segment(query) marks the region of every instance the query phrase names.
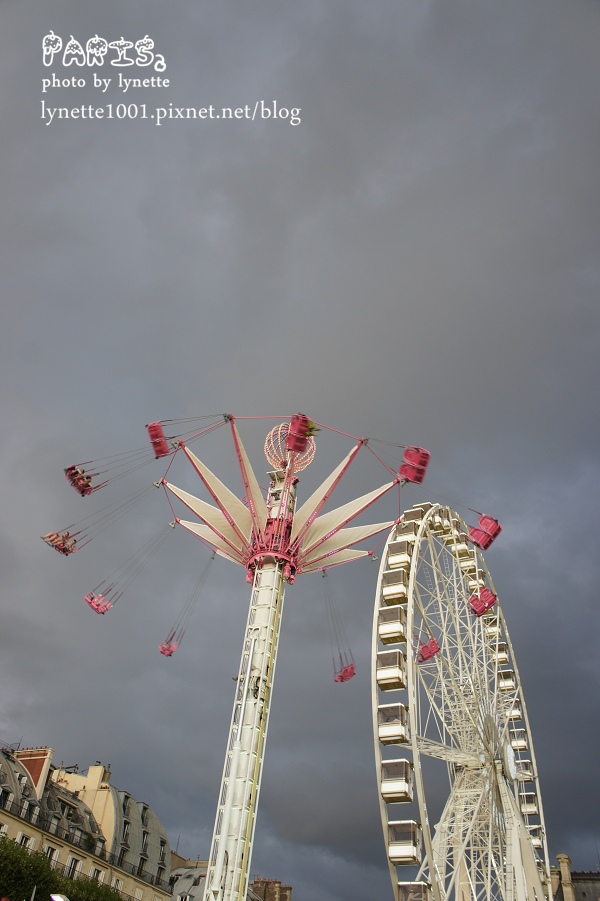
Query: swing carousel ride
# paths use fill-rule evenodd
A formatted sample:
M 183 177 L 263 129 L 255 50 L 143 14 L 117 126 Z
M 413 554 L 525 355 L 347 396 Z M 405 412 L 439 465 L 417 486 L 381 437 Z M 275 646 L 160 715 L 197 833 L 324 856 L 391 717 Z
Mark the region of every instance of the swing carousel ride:
M 147 426 L 150 447 L 112 457 L 68 466 L 64 476 L 79 495 L 85 498 L 154 459 L 171 458 L 160 481 L 79 522 L 41 537 L 62 556 L 73 555 L 155 489 L 163 487 L 174 518 L 134 555 L 84 596 L 89 607 L 100 615 L 111 610 L 172 529 L 179 525 L 212 551 L 191 595 L 158 650 L 170 658 L 179 648 L 215 556 L 242 566 L 252 588 L 204 890 L 204 901 L 244 901 L 247 889 L 285 590 L 303 573 L 320 572 L 324 575 L 330 631 L 335 652 L 334 678 L 339 684 L 354 678 L 355 667 L 327 577 L 330 568 L 374 555 L 363 543 L 387 532 L 376 592 L 372 660 L 373 721 L 382 823 L 396 901 L 540 901 L 550 896 L 548 857 L 538 779 L 523 694 L 508 633 L 495 590 L 482 556 L 502 529 L 493 517 L 480 514 L 478 525 L 469 527 L 452 509 L 426 502 L 401 513 L 400 488 L 408 483 L 422 484 L 431 455 L 422 447 L 396 445 L 350 436 L 298 413 L 269 431 L 263 447 L 270 468 L 268 489 L 261 488 L 240 437 L 237 421 L 253 418 L 225 415 L 196 420 L 154 422 Z M 189 447 L 223 425 L 229 429 L 244 492 L 241 498 L 231 491 Z M 315 459 L 315 434 L 322 430 L 353 442 L 345 457 L 297 509 L 299 476 Z M 360 451 L 370 453 L 389 476 L 384 484 L 333 509 L 325 509 Z M 172 484 L 169 474 L 176 456 L 190 465 L 212 503 Z M 390 493 L 398 504 L 385 522 L 355 524 L 364 512 Z M 439 766 L 446 772 L 446 804 L 426 795 L 427 783 L 439 787 Z M 174 505 L 188 509 L 196 519 L 180 519 Z M 402 459 L 387 463 L 391 448 L 393 457 L 402 449 Z M 396 756 L 403 747 L 411 759 Z M 413 818 L 402 816 L 413 807 Z

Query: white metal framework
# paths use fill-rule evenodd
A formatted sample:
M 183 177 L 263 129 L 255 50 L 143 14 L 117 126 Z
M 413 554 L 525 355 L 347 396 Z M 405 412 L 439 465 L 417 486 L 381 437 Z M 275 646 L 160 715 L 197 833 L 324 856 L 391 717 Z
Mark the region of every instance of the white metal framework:
M 422 503 L 407 511 L 398 525 L 393 528 L 383 552 L 375 600 L 372 683 L 375 748 L 382 821 L 394 893 L 398 901 L 468 901 L 540 901 L 550 897 L 549 864 L 537 770 L 522 688 L 504 616 L 497 601 L 481 615 L 476 614 L 471 603 L 486 588 L 497 595 L 480 550 L 468 540 L 468 527 L 454 511 L 440 504 Z

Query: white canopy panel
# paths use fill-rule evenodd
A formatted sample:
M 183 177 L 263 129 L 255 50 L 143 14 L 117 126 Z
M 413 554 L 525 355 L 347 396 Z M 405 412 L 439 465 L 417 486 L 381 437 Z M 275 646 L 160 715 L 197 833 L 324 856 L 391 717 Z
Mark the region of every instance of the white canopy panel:
M 215 536 L 224 538 L 234 552 L 239 551 L 249 550 L 249 546 L 242 543 L 236 531 L 228 521 L 223 512 L 202 500 L 169 483 L 165 483 L 166 487 L 176 496 L 204 522 L 209 526 Z
M 308 520 L 316 517 L 341 479 L 346 469 L 350 464 L 362 445 L 362 442 L 355 446 L 330 475 L 305 502 L 295 514 L 291 537 L 292 544 L 303 529 Z
M 223 539 L 219 538 L 209 526 L 202 524 L 188 521 L 178 520 L 177 522 L 188 531 L 196 535 L 205 541 L 216 550 L 219 555 L 225 557 L 238 564 L 244 564 L 244 559 L 240 554 L 236 554 L 233 550 Z
M 299 570 L 301 573 L 318 571 L 324 568 L 349 562 L 369 555 L 369 551 L 351 549 L 341 550 L 326 558 L 326 562 L 322 560 L 320 563 L 315 562 L 306 566 L 301 566 Z
M 390 529 L 396 521 L 393 521 L 361 526 L 338 530 L 335 534 L 321 543 L 313 550 L 300 555 L 300 561 L 308 563 L 316 562 L 331 553 L 335 553 L 339 550 L 347 548 L 382 531 Z
M 243 502 L 214 475 L 188 448 L 184 446 L 184 451 L 221 510 L 227 513 L 232 520 L 241 537 L 248 543 L 252 528 L 252 521 L 250 512 Z
M 310 551 L 326 536 L 330 536 L 348 523 L 393 487 L 397 482 L 393 481 L 361 497 L 323 515 L 314 521 L 306 532 L 303 543 L 303 549 L 304 555 Z
M 247 492 L 247 498 L 249 503 L 251 516 L 254 509 L 257 520 L 255 527 L 260 532 L 264 531 L 267 518 L 267 506 L 260 487 L 248 458 L 235 424 L 231 419 L 231 425 L 238 453 L 242 474 Z

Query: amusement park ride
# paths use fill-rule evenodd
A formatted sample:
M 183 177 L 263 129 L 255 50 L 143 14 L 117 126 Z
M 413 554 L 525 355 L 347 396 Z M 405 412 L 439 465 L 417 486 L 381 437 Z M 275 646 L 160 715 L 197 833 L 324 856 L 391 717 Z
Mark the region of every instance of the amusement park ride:
M 251 466 L 234 417 L 228 414 L 188 437 L 167 438 L 159 421 L 147 427 L 155 458 L 185 456 L 214 503 L 207 502 L 172 484 L 165 476 L 155 484 L 188 508 L 197 520 L 173 519 L 218 555 L 245 568 L 251 594 L 204 891 L 204 901 L 243 901 L 246 897 L 285 589 L 303 573 L 321 571 L 374 553 L 355 546 L 382 532 L 387 532 L 376 589 L 372 649 L 373 724 L 382 822 L 395 900 L 404 901 L 543 901 L 550 898 L 549 865 L 538 777 L 523 694 L 510 640 L 494 586 L 482 556 L 502 530 L 492 516 L 480 515 L 477 526 L 469 526 L 447 505 L 421 503 L 387 521 L 368 525 L 351 525 L 362 513 L 395 488 L 423 481 L 430 454 L 421 447 L 405 447 L 401 465 L 392 469 L 364 438 L 354 438 L 349 453 L 297 510 L 298 477 L 315 456 L 315 431 L 335 431 L 298 413 L 269 432 L 263 449 L 271 467 L 268 490 L 262 490 Z M 240 500 L 189 448 L 191 441 L 223 424 L 230 429 L 245 496 Z M 370 450 L 392 477 L 383 485 L 334 509 L 324 509 L 361 449 Z M 90 474 L 83 463 L 64 470 L 68 481 L 84 497 L 111 481 L 110 467 L 115 465 L 119 476 L 138 463 L 135 453 Z M 87 594 L 85 600 L 96 613 L 107 613 L 144 560 L 144 553 L 120 574 Z M 110 511 L 96 524 L 73 532 L 74 526 L 42 537 L 66 557 L 82 547 L 106 521 Z M 183 631 L 180 621 L 158 648 L 167 657 L 179 647 Z M 355 676 L 354 663 L 341 660 L 334 680 L 344 682 Z M 445 803 L 438 803 L 442 775 L 447 786 Z

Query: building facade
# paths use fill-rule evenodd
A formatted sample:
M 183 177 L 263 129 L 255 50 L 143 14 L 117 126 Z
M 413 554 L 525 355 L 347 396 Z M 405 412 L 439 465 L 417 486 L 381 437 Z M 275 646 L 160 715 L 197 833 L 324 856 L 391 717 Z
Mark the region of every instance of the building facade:
M 600 872 L 572 872 L 571 867 L 572 862 L 567 854 L 562 853 L 557 855 L 558 867 L 551 867 L 551 881 L 553 898 L 557 901 L 600 901 Z
M 118 789 L 110 783 L 111 771 L 98 762 L 83 773 L 76 773 L 59 767 L 52 772 L 52 778 L 56 784 L 66 787 L 77 795 L 91 810 L 106 840 L 108 852 L 120 868 L 135 876 L 161 888 L 169 889 L 170 869 L 170 849 L 166 833 L 158 818 L 145 802 L 135 800 L 128 792 Z
M 202 901 L 206 876 L 208 861 L 198 861 L 186 860 L 173 853 L 172 858 L 172 872 L 171 877 L 173 896 L 173 901 Z M 292 888 L 288 885 L 283 885 L 279 880 L 257 877 L 248 886 L 246 901 L 292 901 Z
M 137 901 L 167 901 L 170 897 L 170 853 L 165 831 L 148 805 L 136 801 L 110 784 L 110 772 L 98 762 L 83 775 L 52 766 L 53 749 L 46 747 L 20 749 L 5 747 L 0 749 L 0 833 L 30 850 L 44 853 L 52 865 L 70 878 L 82 877 L 111 885 L 127 898 Z M 95 811 L 88 798 L 96 800 Z

